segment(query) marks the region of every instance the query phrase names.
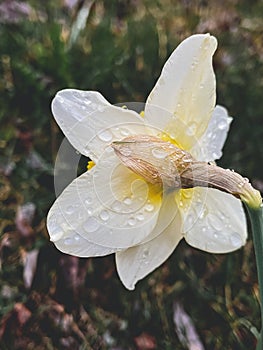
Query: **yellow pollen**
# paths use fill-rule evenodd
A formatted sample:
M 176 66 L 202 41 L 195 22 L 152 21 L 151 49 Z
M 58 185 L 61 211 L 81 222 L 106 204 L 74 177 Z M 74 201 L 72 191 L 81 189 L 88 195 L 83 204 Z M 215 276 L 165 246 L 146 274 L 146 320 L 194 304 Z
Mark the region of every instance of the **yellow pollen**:
M 145 112 L 143 111 L 142 111 L 139 113 L 141 117 L 144 117 L 145 116 Z
M 87 170 L 90 170 L 96 165 L 94 161 L 90 160 L 92 161 L 88 161 L 87 168 Z

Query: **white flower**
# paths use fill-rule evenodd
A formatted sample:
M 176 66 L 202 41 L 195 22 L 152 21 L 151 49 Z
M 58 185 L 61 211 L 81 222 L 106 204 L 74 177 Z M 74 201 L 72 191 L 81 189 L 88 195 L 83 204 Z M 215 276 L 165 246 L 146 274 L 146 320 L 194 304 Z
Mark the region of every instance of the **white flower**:
M 215 106 L 215 79 L 212 66 L 212 57 L 217 45 L 216 39 L 211 35 L 192 35 L 180 44 L 167 61 L 155 86 L 147 99 L 143 117 L 134 111 L 112 105 L 98 92 L 68 89 L 58 92 L 52 104 L 52 110 L 58 124 L 73 146 L 82 154 L 91 158 L 97 165 L 73 181 L 57 199 L 50 210 L 47 221 L 47 226 L 51 239 L 60 251 L 83 257 L 100 256 L 115 253 L 117 270 L 121 280 L 128 289 L 134 289 L 136 282 L 146 276 L 165 261 L 183 237 L 191 246 L 210 252 L 221 253 L 233 251 L 245 244 L 247 235 L 246 220 L 240 201 L 229 194 L 210 188 L 197 187 L 189 189 L 166 190 L 157 184 L 151 184 L 123 164 L 112 147 L 112 142 L 122 140 L 129 136 L 147 135 L 164 140 L 190 153 L 193 158 L 199 161 L 210 162 L 220 158 L 231 120 L 224 108 L 220 106 Z M 168 158 L 157 148 L 155 155 L 157 162 Z M 124 142 L 122 151 L 128 155 L 131 150 Z

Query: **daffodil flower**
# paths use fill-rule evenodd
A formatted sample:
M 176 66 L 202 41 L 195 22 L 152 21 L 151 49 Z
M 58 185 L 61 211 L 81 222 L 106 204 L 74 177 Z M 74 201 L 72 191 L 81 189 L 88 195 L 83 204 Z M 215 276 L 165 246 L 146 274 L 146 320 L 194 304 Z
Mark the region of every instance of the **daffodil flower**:
M 57 199 L 50 210 L 47 221 L 47 226 L 51 239 L 60 251 L 82 257 L 94 257 L 115 253 L 117 270 L 121 280 L 128 289 L 134 289 L 136 282 L 143 278 L 163 263 L 172 253 L 182 238 L 192 246 L 211 253 L 224 253 L 234 251 L 245 244 L 247 236 L 246 218 L 239 198 L 249 201 L 253 190 L 248 182 L 239 175 L 217 167 L 213 162 L 221 157 L 223 147 L 231 120 L 225 108 L 215 105 L 216 97 L 216 86 L 212 63 L 212 57 L 216 49 L 217 41 L 213 36 L 207 34 L 192 36 L 182 42 L 171 55 L 166 63 L 156 84 L 146 101 L 143 116 L 132 110 L 111 105 L 99 92 L 68 89 L 58 92 L 52 103 L 52 110 L 58 124 L 73 146 L 82 154 L 90 158 L 96 165 L 74 180 Z

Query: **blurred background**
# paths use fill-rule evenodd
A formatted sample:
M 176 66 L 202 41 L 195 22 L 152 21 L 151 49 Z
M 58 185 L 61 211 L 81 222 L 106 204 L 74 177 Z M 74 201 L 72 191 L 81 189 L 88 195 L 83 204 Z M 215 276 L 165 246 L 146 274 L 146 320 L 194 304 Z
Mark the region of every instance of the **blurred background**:
M 218 103 L 223 104 L 234 118 L 220 165 L 233 169 L 250 179 L 256 188 L 263 191 L 263 148 L 261 144 L 263 137 L 263 0 L 192 1 L 188 0 L 86 0 L 24 1 L 2 0 L 0 6 L 0 271 L 0 349 L 12 349 L 153 350 L 254 349 L 256 344 L 255 336 L 260 325 L 259 296 L 253 246 L 250 233 L 246 246 L 237 252 L 225 255 L 207 254 L 181 243 L 169 260 L 147 278 L 137 284 L 136 291 L 130 292 L 123 287 L 116 274 L 113 256 L 95 259 L 81 259 L 60 253 L 49 241 L 45 223 L 48 210 L 55 199 L 53 180 L 53 165 L 63 136 L 51 115 L 50 104 L 56 92 L 67 87 L 99 91 L 112 103 L 131 101 L 143 102 L 151 90 L 167 57 L 182 40 L 191 34 L 209 32 L 217 37 L 220 45 L 213 60 L 217 81 Z M 85 171 L 85 158 L 80 164 L 80 173 Z

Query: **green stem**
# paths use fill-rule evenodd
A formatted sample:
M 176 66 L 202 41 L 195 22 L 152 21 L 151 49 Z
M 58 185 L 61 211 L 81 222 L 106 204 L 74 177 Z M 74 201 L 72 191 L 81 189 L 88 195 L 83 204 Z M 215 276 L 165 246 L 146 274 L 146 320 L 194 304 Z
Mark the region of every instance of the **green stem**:
M 261 207 L 256 209 L 254 208 L 250 208 L 248 205 L 247 208 L 251 222 L 252 229 L 253 241 L 255 253 L 257 269 L 259 287 L 261 307 L 261 329 L 260 334 L 257 345 L 256 350 L 263 350 L 263 208 Z

